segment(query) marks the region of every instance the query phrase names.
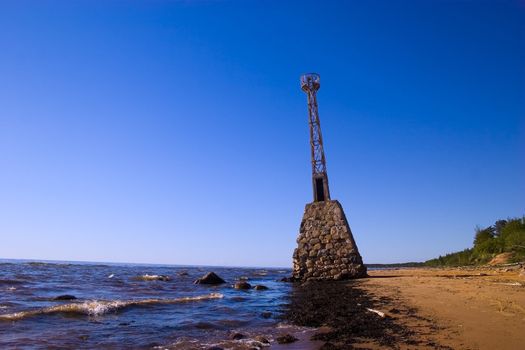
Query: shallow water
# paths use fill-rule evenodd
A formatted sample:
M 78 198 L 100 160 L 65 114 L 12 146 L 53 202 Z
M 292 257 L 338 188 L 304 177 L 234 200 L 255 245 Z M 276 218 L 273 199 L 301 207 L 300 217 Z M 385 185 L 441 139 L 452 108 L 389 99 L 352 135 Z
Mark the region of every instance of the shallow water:
M 229 331 L 240 331 L 247 335 L 270 334 L 278 327 L 278 316 L 292 287 L 289 283 L 277 282 L 280 278 L 291 275 L 288 269 L 231 268 L 153 265 L 30 262 L 23 261 L 1 260 L 0 265 L 0 348 L 137 348 L 166 347 L 180 349 L 204 348 L 228 338 Z M 217 286 L 195 285 L 192 281 L 212 270 L 226 280 L 226 284 Z M 232 283 L 245 276 L 251 285 L 262 284 L 270 290 L 259 291 L 253 290 L 243 291 L 232 289 Z M 76 296 L 75 300 L 53 301 L 55 297 L 66 294 Z M 152 274 L 170 277 L 168 281 L 151 279 Z M 242 341 L 249 345 L 249 338 Z M 145 274 L 151 277 L 141 279 Z M 187 272 L 186 277 L 180 272 Z

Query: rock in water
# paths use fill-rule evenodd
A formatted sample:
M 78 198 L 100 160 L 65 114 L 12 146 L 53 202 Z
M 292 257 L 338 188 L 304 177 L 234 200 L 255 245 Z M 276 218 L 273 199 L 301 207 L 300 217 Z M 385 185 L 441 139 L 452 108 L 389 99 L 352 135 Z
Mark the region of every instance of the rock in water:
M 60 295 L 54 298 L 53 299 L 53 300 L 58 301 L 69 300 L 73 300 L 78 299 L 75 296 L 66 294 L 67 295 Z
M 241 333 L 235 332 L 230 335 L 230 339 L 234 340 L 238 340 L 243 339 L 246 337 Z
M 194 284 L 213 284 L 211 285 L 226 283 L 223 279 L 213 272 L 208 273 L 202 277 L 194 281 Z
M 366 277 L 366 268 L 363 263 L 342 207 L 337 200 L 329 200 L 331 201 L 314 202 L 306 205 L 297 240 L 298 246 L 294 251 L 293 260 L 293 269 L 292 278 L 299 281 L 312 280 L 337 280 Z
M 298 340 L 297 338 L 292 335 L 288 334 L 286 334 L 276 338 L 277 342 L 280 344 L 287 344 L 292 343 Z
M 256 290 L 268 290 L 269 288 L 263 285 L 257 285 L 253 288 Z
M 255 337 L 255 340 L 263 344 L 270 344 L 270 341 L 265 337 L 261 335 L 259 335 Z
M 248 283 L 244 281 L 239 282 L 235 283 L 234 288 L 237 289 L 243 290 L 247 290 L 251 289 L 251 285 Z
M 280 279 L 279 278 L 279 282 L 294 282 L 297 281 L 293 278 L 295 277 L 284 277 Z

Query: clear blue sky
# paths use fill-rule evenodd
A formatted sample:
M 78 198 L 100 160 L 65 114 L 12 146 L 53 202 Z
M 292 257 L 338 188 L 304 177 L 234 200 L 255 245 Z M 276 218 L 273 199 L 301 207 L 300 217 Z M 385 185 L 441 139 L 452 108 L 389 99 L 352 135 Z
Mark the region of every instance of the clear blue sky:
M 342 202 L 365 262 L 378 263 L 424 260 L 471 245 L 475 225 L 488 226 L 498 218 L 525 215 L 525 4 L 520 1 L 149 1 L 17 1 L 0 1 L 0 258 L 12 258 L 225 265 L 289 266 L 305 204 L 311 200 L 311 191 L 306 99 L 299 86 L 300 73 L 314 71 L 322 76 L 318 98 L 332 197 Z

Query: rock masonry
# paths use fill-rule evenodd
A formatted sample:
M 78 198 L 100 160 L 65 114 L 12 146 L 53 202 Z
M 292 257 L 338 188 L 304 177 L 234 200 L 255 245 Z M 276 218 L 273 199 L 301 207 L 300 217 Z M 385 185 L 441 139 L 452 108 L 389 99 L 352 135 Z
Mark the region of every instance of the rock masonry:
M 293 253 L 293 270 L 292 277 L 297 280 L 338 280 L 365 277 L 367 273 L 349 226 L 341 204 L 336 200 L 314 202 L 306 205 L 297 240 L 298 246 Z

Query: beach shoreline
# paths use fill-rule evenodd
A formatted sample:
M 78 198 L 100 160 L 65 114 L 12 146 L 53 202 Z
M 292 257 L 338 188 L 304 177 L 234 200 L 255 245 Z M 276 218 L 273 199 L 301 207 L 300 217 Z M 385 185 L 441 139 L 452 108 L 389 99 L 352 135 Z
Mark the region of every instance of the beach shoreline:
M 490 266 L 449 268 L 390 268 L 369 271 L 369 278 L 333 283 L 308 283 L 298 286 L 290 304 L 290 311 L 287 316 L 290 321 L 305 326 L 332 326 L 333 333 L 324 331 L 324 335 L 313 337 L 326 343 L 320 349 L 344 349 L 355 348 L 378 349 L 398 348 L 405 349 L 519 349 L 525 341 L 525 280 L 519 265 L 494 267 Z M 322 308 L 332 308 L 323 313 Z
M 399 268 L 371 269 L 367 278 L 339 281 L 284 282 L 291 270 L 220 268 L 213 269 L 229 282 L 215 286 L 197 285 L 192 282 L 207 271 L 201 267 L 177 268 L 169 266 L 90 265 L 11 262 L 3 264 L 4 275 L 0 282 L 0 322 L 0 345 L 7 348 L 40 346 L 34 339 L 46 339 L 46 345 L 59 347 L 132 346 L 139 348 L 186 349 L 249 349 L 258 348 L 315 350 L 340 349 L 519 349 L 525 341 L 525 274 L 521 265 L 444 268 Z M 235 281 L 242 281 L 268 286 L 267 290 L 240 290 L 235 288 Z M 278 338 L 288 335 L 298 340 L 281 344 Z M 110 338 L 99 334 L 111 334 Z

